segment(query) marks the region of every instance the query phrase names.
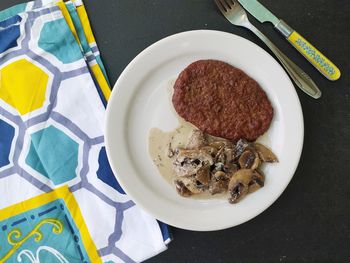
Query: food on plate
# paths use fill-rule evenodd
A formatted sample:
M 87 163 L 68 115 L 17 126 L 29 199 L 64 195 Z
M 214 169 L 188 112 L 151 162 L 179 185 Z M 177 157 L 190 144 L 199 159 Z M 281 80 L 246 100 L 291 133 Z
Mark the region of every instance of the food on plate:
M 254 141 L 260 136 L 266 132 L 270 125 L 274 114 L 272 106 L 266 94 L 256 81 L 251 78 L 241 70 L 221 61 L 215 60 L 200 60 L 191 64 L 182 71 L 175 82 L 172 100 L 175 110 L 182 118 L 191 123 L 205 133 L 234 141 L 241 139 L 245 139 L 249 141 Z
M 228 140 L 207 135 L 198 130 L 194 130 L 186 146 L 182 148 L 169 149 L 173 165 L 173 169 L 176 175 L 174 181 L 177 192 L 182 196 L 186 197 L 206 192 L 208 192 L 212 195 L 229 192 L 229 203 L 236 203 L 241 200 L 244 196 L 255 191 L 264 186 L 265 176 L 259 168 L 263 162 L 278 162 L 278 159 L 272 151 L 260 143 L 251 143 L 241 138 L 237 143 Z
M 270 125 L 274 114 L 271 104 L 265 93 L 256 81 L 249 77 L 241 70 L 221 61 L 213 60 L 200 60 L 191 64 L 180 73 L 173 87 L 172 102 L 175 110 L 179 118 L 180 126 L 170 132 L 164 132 L 157 128 L 151 128 L 149 139 L 149 152 L 160 173 L 166 180 L 174 185 L 178 194 L 184 197 L 198 197 L 209 198 L 214 196 L 227 197 L 230 203 L 237 203 L 248 194 L 256 191 L 264 186 L 265 176 L 261 169 L 263 163 L 271 163 L 278 162 L 276 155 L 267 147 L 255 140 L 266 132 Z

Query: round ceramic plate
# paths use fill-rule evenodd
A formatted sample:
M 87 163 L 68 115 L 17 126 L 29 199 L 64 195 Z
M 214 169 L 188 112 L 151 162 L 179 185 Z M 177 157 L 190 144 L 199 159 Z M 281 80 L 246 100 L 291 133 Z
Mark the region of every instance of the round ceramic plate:
M 302 111 L 296 91 L 289 78 L 279 64 L 265 51 L 248 40 L 232 34 L 216 31 L 199 30 L 181 33 L 163 39 L 144 50 L 128 65 L 114 86 L 107 110 L 106 129 L 106 145 L 108 157 L 112 168 L 120 184 L 135 203 L 156 218 L 170 225 L 184 229 L 204 231 L 217 230 L 235 226 L 253 218 L 270 206 L 282 193 L 290 181 L 297 167 L 302 150 L 304 129 Z M 221 60 L 241 69 L 257 81 L 266 92 L 273 105 L 275 113 L 273 121 L 267 133 L 260 139 L 272 149 L 279 159 L 279 163 L 266 165 L 264 169 L 266 177 L 265 186 L 255 193 L 250 194 L 237 204 L 233 205 L 228 203 L 227 199 L 214 199 L 202 200 L 180 197 L 174 187 L 162 178 L 148 153 L 148 136 L 151 128 L 157 127 L 165 131 L 173 130 L 178 124 L 169 95 L 169 87 L 183 69 L 191 63 L 201 59 L 212 59 Z

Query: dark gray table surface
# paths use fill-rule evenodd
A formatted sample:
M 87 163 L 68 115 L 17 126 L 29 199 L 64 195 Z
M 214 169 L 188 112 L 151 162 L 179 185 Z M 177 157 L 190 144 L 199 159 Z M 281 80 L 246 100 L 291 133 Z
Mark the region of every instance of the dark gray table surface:
M 251 19 L 257 27 L 272 39 L 274 43 L 311 76 L 323 92 L 323 97 L 319 100 L 313 100 L 297 89 L 304 113 L 305 129 L 305 139 L 303 151 L 299 166 L 291 182 L 284 193 L 270 208 L 254 219 L 242 225 L 226 230 L 214 232 L 194 232 L 171 228 L 174 238 L 167 251 L 146 262 L 320 262 L 350 262 L 350 76 L 350 0 L 331 1 L 321 0 L 260 0 L 271 10 L 286 21 L 334 62 L 342 71 L 342 78 L 335 82 L 330 82 L 323 77 L 268 24 L 262 25 Z M 113 84 L 127 64 L 141 51 L 154 42 L 172 34 L 188 30 L 209 29 L 231 32 L 256 43 L 267 50 L 265 46 L 251 33 L 244 29 L 232 26 L 218 12 L 212 0 L 85 0 L 92 26 L 111 81 Z M 22 1 L 15 0 L 0 0 L 0 10 Z

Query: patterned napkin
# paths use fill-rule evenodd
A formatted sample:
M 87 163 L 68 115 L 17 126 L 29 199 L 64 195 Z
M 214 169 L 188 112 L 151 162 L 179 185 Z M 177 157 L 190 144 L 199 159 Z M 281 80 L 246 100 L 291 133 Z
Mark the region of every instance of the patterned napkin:
M 110 88 L 97 46 L 90 27 L 87 14 L 81 0 L 71 2 L 51 1 L 36 1 L 18 5 L 0 12 L 0 262 L 109 262 L 140 262 L 163 251 L 170 240 L 167 226 L 159 222 L 138 208 L 123 191 L 112 173 L 106 154 L 103 132 L 106 102 L 110 94 Z

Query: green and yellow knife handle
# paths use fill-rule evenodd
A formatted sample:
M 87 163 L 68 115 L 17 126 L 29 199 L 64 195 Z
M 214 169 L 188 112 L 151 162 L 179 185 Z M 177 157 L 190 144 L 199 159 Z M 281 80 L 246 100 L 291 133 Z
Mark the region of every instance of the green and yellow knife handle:
M 279 31 L 287 38 L 287 39 L 302 55 L 318 70 L 327 78 L 332 81 L 339 79 L 341 75 L 340 71 L 337 66 L 336 66 L 326 57 L 311 44 L 298 33 L 294 30 L 286 23 L 281 19 L 278 24 L 274 27 Z

